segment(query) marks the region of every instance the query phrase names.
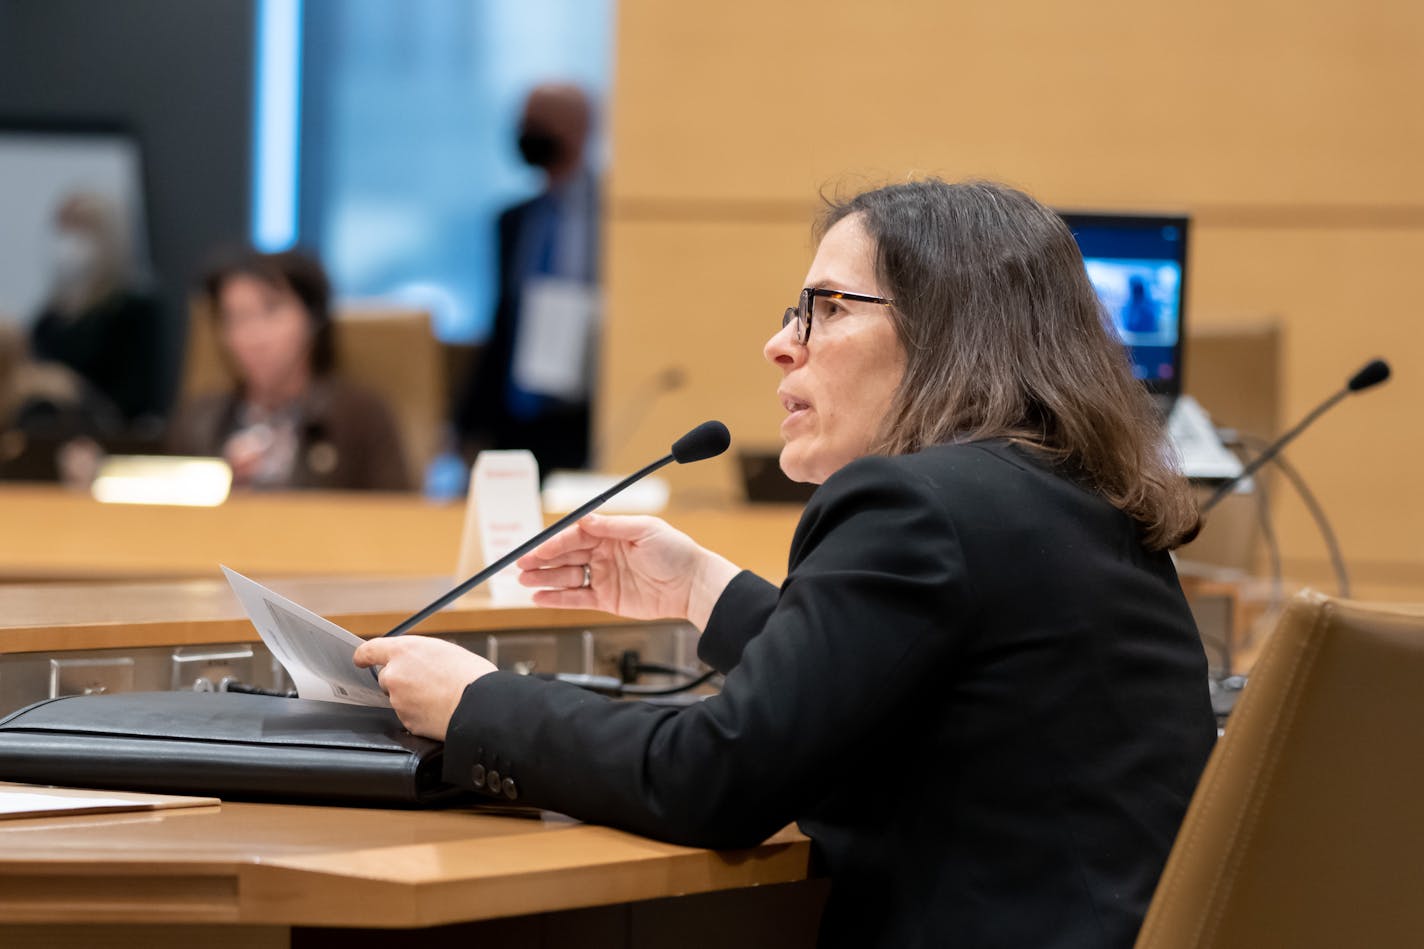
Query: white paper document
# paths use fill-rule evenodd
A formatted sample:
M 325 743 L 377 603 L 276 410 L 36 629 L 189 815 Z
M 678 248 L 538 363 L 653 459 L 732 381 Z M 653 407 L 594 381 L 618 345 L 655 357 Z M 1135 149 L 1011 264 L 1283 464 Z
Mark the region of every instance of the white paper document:
M 0 784 L 0 819 L 78 814 L 106 813 L 200 806 L 215 806 L 221 804 L 218 798 L 191 797 L 134 793 L 108 793 L 75 789 Z
M 263 641 L 291 677 L 301 698 L 375 707 L 390 707 L 389 698 L 380 688 L 369 669 L 358 669 L 353 663 L 353 653 L 363 640 L 333 623 L 224 566 L 223 570 L 235 595 Z

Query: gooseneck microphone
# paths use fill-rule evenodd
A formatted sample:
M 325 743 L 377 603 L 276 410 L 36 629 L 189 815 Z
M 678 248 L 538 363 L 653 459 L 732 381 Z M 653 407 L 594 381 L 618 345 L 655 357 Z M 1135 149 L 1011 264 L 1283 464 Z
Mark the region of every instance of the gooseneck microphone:
M 722 454 L 730 444 L 730 434 L 723 422 L 712 420 L 699 425 L 674 442 L 669 453 L 607 489 L 507 553 L 388 631 L 384 636 L 402 635 L 479 584 L 487 580 L 512 563 L 636 482 L 671 463 L 688 464 Z
M 1202 506 L 1200 510 L 1203 515 L 1219 503 L 1240 483 L 1273 459 L 1292 441 L 1324 413 L 1348 396 L 1380 384 L 1389 378 L 1391 371 L 1387 362 L 1382 359 L 1374 359 L 1355 372 L 1345 386 L 1318 406 L 1292 428 L 1272 443 L 1245 467 L 1240 474 L 1221 485 Z

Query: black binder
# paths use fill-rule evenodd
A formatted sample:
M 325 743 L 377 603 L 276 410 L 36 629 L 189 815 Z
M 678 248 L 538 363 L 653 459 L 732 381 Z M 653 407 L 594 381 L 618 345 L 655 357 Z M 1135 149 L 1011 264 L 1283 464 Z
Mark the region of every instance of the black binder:
M 443 744 L 407 733 L 392 710 L 290 698 L 232 693 L 151 692 L 61 697 L 33 704 L 0 720 L 0 780 L 91 788 L 207 795 L 228 799 L 387 807 L 430 807 L 473 803 L 474 795 L 442 781 Z

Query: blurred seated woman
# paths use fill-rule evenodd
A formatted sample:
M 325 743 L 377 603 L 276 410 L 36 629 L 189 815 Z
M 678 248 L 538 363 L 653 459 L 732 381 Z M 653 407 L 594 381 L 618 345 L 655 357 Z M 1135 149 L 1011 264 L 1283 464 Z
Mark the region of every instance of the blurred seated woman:
M 101 195 L 78 191 L 64 198 L 55 214 L 51 263 L 53 271 L 49 295 L 30 329 L 30 355 L 38 363 L 56 363 L 72 371 L 120 413 L 125 426 L 156 430 L 165 407 L 166 375 L 162 360 L 162 312 L 156 298 L 140 286 L 139 271 L 127 223 L 116 204 Z
M 319 262 L 295 250 L 269 255 L 246 250 L 222 261 L 203 278 L 202 289 L 215 323 L 221 350 L 236 383 L 231 390 L 205 395 L 182 407 L 171 426 L 167 447 L 175 454 L 224 457 L 232 467 L 235 485 L 260 490 L 290 489 L 409 490 L 412 486 L 398 429 L 388 406 L 377 394 L 343 380 L 334 372 L 335 350 L 328 280 Z

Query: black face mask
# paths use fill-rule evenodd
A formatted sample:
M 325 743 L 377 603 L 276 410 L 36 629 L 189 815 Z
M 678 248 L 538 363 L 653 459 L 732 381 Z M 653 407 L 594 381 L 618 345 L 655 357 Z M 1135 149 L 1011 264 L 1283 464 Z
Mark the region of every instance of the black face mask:
M 563 148 L 561 142 L 553 136 L 538 130 L 526 130 L 521 132 L 518 141 L 518 148 L 523 158 L 529 165 L 539 168 L 547 168 L 557 163 L 563 155 Z

